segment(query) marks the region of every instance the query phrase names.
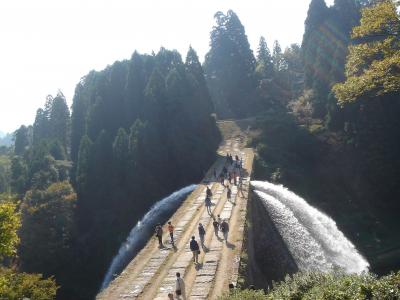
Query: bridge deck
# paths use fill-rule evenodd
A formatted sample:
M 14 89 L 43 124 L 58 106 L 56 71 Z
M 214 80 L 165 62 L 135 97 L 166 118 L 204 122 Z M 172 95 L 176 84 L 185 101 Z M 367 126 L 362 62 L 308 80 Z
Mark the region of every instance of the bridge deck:
M 166 248 L 158 249 L 158 242 L 152 238 L 147 244 L 118 277 L 103 291 L 95 299 L 167 299 L 167 294 L 174 291 L 175 287 L 176 272 L 180 272 L 185 284 L 185 291 L 186 299 L 214 299 L 228 290 L 228 283 L 237 281 L 246 212 L 249 184 L 253 159 L 253 153 L 252 149 L 242 147 L 244 141 L 243 136 L 237 135 L 226 140 L 219 148 L 220 157 L 209 170 L 203 181 L 187 198 L 171 219 L 174 226 L 175 248 L 169 243 L 169 235 L 165 229 L 163 239 Z M 224 165 L 226 152 L 243 158 L 243 187 L 241 191 L 236 186 L 231 185 L 232 192 L 231 201 L 227 199 L 226 188 L 212 178 L 214 168 L 218 175 Z M 212 222 L 212 217 L 208 213 L 204 205 L 206 190 L 206 184 L 211 187 L 213 193 L 211 210 L 214 216 L 220 215 L 222 219 L 229 220 L 229 229 L 228 241 L 223 241 L 221 232 L 217 237 L 214 233 Z M 195 265 L 192 260 L 192 254 L 189 248 L 190 237 L 194 235 L 199 242 L 197 227 L 201 222 L 206 230 L 205 245 L 199 257 L 199 264 Z

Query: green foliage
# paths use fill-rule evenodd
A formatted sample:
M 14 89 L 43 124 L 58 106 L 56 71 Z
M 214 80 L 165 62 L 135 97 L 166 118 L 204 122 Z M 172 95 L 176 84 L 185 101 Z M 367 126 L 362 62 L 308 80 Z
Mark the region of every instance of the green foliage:
M 310 124 L 309 130 L 311 134 L 316 134 L 322 132 L 324 129 L 323 125 L 319 124 L 312 124 L 311 126 Z
M 41 274 L 36 274 L 18 273 L 11 269 L 5 268 L 0 268 L 0 299 L 15 300 L 25 299 L 38 300 L 51 300 L 56 298 L 56 292 L 58 288 L 53 278 L 44 279 Z
M 328 97 L 331 85 L 344 79 L 344 65 L 347 54 L 347 46 L 350 42 L 350 35 L 352 27 L 358 23 L 360 14 L 360 5 L 358 1 L 348 0 L 335 1 L 333 6 L 328 8 L 323 0 L 312 0 L 310 5 L 305 23 L 305 30 L 301 47 L 304 61 L 305 81 L 305 88 L 314 90 L 315 97 L 313 103 L 313 117 L 323 119 L 326 115 L 329 109 L 336 109 L 330 105 L 328 108 Z
M 349 54 L 346 65 L 346 82 L 337 84 L 332 88 L 341 105 L 355 101 L 363 97 L 374 97 L 396 92 L 400 92 L 400 42 L 399 38 L 400 24 L 399 16 L 397 12 L 395 4 L 390 0 L 380 1 L 374 6 L 365 8 L 362 13 L 361 24 L 353 29 L 352 37 L 356 44 L 349 46 Z
M 218 300 L 262 300 L 266 299 L 266 297 L 263 291 L 258 290 L 243 290 L 235 289 L 235 290 L 229 293 L 218 298 Z
M 21 225 L 20 216 L 16 211 L 17 206 L 15 203 L 8 201 L 0 203 L 0 257 L 3 258 L 7 256 L 13 256 L 16 252 L 16 247 L 19 242 L 19 238 L 17 234 L 17 231 Z
M 3 193 L 8 192 L 10 191 L 11 171 L 11 161 L 9 156 L 0 154 L 0 194 Z
M 71 157 L 73 161 L 73 183 L 78 195 L 77 217 L 78 231 L 86 246 L 76 249 L 83 256 L 78 259 L 86 262 L 87 269 L 82 272 L 82 277 L 89 276 L 91 280 L 84 286 L 79 286 L 80 292 L 92 296 L 97 290 L 98 283 L 108 266 L 108 262 L 134 223 L 151 205 L 155 200 L 181 186 L 199 179 L 212 161 L 220 138 L 215 120 L 211 115 L 213 106 L 201 65 L 194 49 L 189 48 L 185 63 L 178 52 L 163 48 L 155 55 L 144 55 L 134 52 L 130 60 L 115 63 L 98 72 L 93 71 L 83 78 L 76 88 L 71 119 Z
M 24 125 L 22 125 L 19 129 L 15 131 L 14 136 L 15 141 L 14 144 L 14 153 L 17 155 L 22 155 L 25 151 L 26 149 L 29 145 L 29 135 L 28 128 Z
M 288 276 L 285 281 L 274 285 L 273 289 L 268 293 L 266 299 L 338 299 L 397 299 L 400 295 L 400 290 L 399 286 L 400 280 L 400 272 L 379 278 L 371 274 L 355 275 L 351 275 L 323 273 L 298 273 L 290 277 Z
M 92 142 L 89 137 L 86 135 L 82 137 L 79 150 L 77 165 L 76 179 L 77 185 L 77 189 L 78 193 L 82 192 L 87 188 L 89 171 L 90 165 L 90 157 L 92 149 Z
M 48 124 L 50 132 L 50 139 L 58 141 L 64 149 L 66 149 L 69 141 L 70 119 L 70 114 L 69 109 L 64 96 L 61 92 L 58 92 L 57 96 L 52 100 L 49 118 L 49 124 Z
M 265 295 L 263 291 L 249 290 L 237 290 L 227 295 L 220 297 L 221 300 L 252 299 L 279 300 L 277 299 L 310 300 L 314 299 L 329 300 L 358 299 L 362 300 L 373 299 L 392 300 L 400 298 L 400 272 L 395 273 L 379 278 L 372 274 L 352 275 L 347 275 L 339 273 L 298 273 L 291 276 L 287 276 L 285 280 L 279 283 L 274 283 L 272 289 Z
M 211 50 L 206 54 L 204 66 L 207 81 L 218 117 L 243 117 L 254 112 L 255 97 L 254 91 L 256 86 L 255 76 L 255 59 L 251 50 L 244 28 L 236 14 L 230 9 L 226 15 L 221 12 L 217 12 L 214 17 L 217 22 L 210 35 L 211 39 Z
M 23 270 L 31 272 L 40 272 L 47 276 L 54 275 L 58 275 L 63 272 L 68 264 L 68 258 L 70 254 L 69 247 L 75 231 L 75 217 L 76 195 L 71 185 L 66 181 L 52 184 L 44 190 L 33 189 L 27 192 L 21 205 L 22 217 L 22 226 L 20 231 L 21 243 L 19 250 L 19 254 Z
M 16 156 L 12 158 L 11 165 L 11 188 L 12 192 L 22 195 L 26 190 L 27 185 L 28 181 L 28 169 L 26 164 L 23 158 L 18 156 Z
M 64 149 L 65 152 L 69 143 L 70 127 L 70 113 L 64 96 L 60 90 L 54 98 L 49 94 L 46 99 L 45 107 L 37 110 L 35 121 L 33 127 L 33 145 L 38 145 L 44 142 L 48 142 L 52 143 L 58 141 Z
M 271 54 L 266 42 L 265 38 L 262 36 L 260 39 L 257 54 L 257 61 L 256 72 L 259 76 L 261 78 L 272 78 L 274 74 L 274 68 Z

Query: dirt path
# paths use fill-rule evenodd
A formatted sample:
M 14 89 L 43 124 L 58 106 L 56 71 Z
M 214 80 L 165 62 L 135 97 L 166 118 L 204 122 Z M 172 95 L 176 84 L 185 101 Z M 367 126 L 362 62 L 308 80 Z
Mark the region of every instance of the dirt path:
M 175 285 L 175 272 L 180 272 L 185 282 L 185 288 L 186 299 L 214 299 L 228 289 L 228 282 L 236 281 L 243 236 L 243 230 L 247 199 L 247 190 L 249 182 L 253 158 L 253 153 L 251 149 L 243 149 L 246 142 L 246 136 L 235 122 L 225 121 L 219 123 L 224 140 L 217 152 L 220 156 L 207 173 L 203 181 L 189 196 L 173 216 L 171 220 L 175 227 L 175 247 L 171 246 L 166 228 L 163 238 L 166 248 L 158 249 L 158 242 L 154 239 L 150 240 L 147 244 L 125 269 L 96 299 L 167 299 L 167 294 L 174 291 Z M 243 191 L 239 191 L 237 187 L 232 184 L 232 199 L 228 201 L 225 187 L 214 180 L 213 175 L 214 168 L 219 175 L 226 161 L 225 156 L 227 152 L 242 157 L 244 165 Z M 205 245 L 199 257 L 200 264 L 194 265 L 189 245 L 190 238 L 194 235 L 199 241 L 197 226 L 201 222 L 206 230 Z M 217 237 L 214 233 L 212 223 L 212 216 L 221 215 L 221 218 L 228 220 L 230 231 L 227 242 L 223 241 L 221 232 Z M 212 215 L 210 216 L 204 205 L 206 184 L 211 187 L 213 193 L 212 200 Z M 234 167 L 227 165 L 228 169 Z

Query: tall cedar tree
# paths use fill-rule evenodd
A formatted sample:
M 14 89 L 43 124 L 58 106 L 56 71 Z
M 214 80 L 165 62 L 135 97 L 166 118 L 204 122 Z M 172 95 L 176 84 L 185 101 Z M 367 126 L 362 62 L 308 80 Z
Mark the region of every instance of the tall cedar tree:
M 207 81 L 217 114 L 220 118 L 233 117 L 244 117 L 254 112 L 255 95 L 254 91 L 256 86 L 255 73 L 255 59 L 249 44 L 244 28 L 236 14 L 230 9 L 226 15 L 221 12 L 217 12 L 214 17 L 216 21 L 216 25 L 211 32 L 210 51 L 206 54 L 204 66 Z
M 272 79 L 274 74 L 274 70 L 273 66 L 272 57 L 270 50 L 267 45 L 266 39 L 262 35 L 260 38 L 257 54 L 257 66 L 256 70 L 260 78 L 267 79 Z
M 71 157 L 74 164 L 74 180 L 78 195 L 78 216 L 79 232 L 87 247 L 81 249 L 82 259 L 87 262 L 83 275 L 91 278 L 85 288 L 80 288 L 80 294 L 93 295 L 110 258 L 135 222 L 157 199 L 181 186 L 198 180 L 215 157 L 215 151 L 220 139 L 215 120 L 211 115 L 213 108 L 202 68 L 194 50 L 190 47 L 185 64 L 178 52 L 161 48 L 157 54 L 143 56 L 135 51 L 129 61 L 117 62 L 100 72 L 90 72 L 77 86 L 72 107 Z M 102 230 L 106 226 L 108 230 Z
M 19 129 L 15 131 L 14 136 L 15 141 L 14 142 L 14 153 L 17 155 L 22 155 L 25 151 L 26 149 L 29 145 L 29 136 L 28 127 L 27 127 L 24 125 L 22 125 Z

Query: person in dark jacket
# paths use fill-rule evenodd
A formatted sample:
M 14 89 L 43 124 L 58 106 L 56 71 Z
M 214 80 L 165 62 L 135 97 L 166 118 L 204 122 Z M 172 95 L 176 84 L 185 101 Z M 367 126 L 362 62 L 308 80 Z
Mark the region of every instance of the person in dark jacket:
M 225 221 L 227 220 L 223 220 L 220 226 L 220 230 L 222 231 L 223 235 L 224 238 L 226 243 L 227 243 L 228 234 L 229 230 L 229 226 L 227 222 Z
M 202 224 L 200 223 L 199 222 L 198 229 L 201 245 L 203 248 L 204 246 L 204 240 L 206 232 Z
M 162 228 L 160 223 L 158 224 L 157 225 L 155 229 L 155 234 L 158 239 L 159 245 L 160 248 L 164 247 L 163 246 L 162 238 L 163 232 Z
M 206 196 L 210 198 L 212 197 L 212 193 L 211 189 L 207 186 L 206 192 Z
M 215 235 L 218 237 L 219 223 L 215 218 L 214 216 L 213 219 L 213 226 Z
M 200 252 L 199 246 L 196 240 L 195 241 L 195 236 L 192 236 L 190 243 L 190 250 L 192 251 L 193 255 L 193 261 L 197 264 L 198 264 L 198 260 L 199 250 Z

